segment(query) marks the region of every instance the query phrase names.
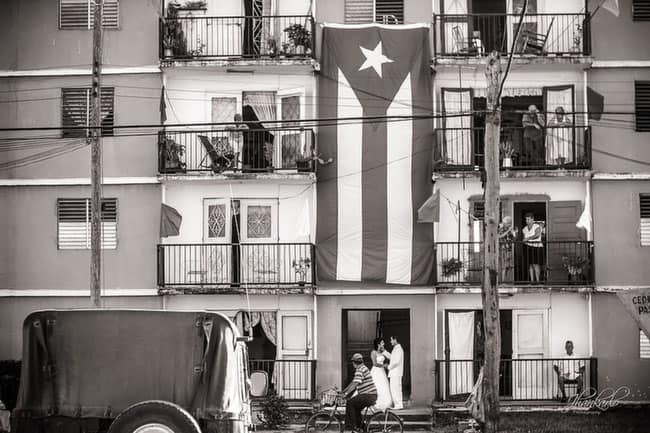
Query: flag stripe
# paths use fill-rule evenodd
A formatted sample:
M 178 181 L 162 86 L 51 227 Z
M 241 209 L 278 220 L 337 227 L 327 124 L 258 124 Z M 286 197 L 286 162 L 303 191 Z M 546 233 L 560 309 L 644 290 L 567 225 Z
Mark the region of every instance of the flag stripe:
M 337 178 L 338 206 L 337 225 L 338 235 L 337 244 L 336 275 L 338 280 L 355 281 L 361 281 L 362 259 L 362 145 L 363 125 L 359 123 L 338 124 L 337 133 Z M 338 69 L 338 100 L 347 102 L 338 105 L 337 117 L 360 117 L 363 113 L 360 103 L 342 71 Z
M 387 123 L 387 159 L 388 163 L 386 168 L 387 178 L 387 260 L 386 283 L 409 284 L 411 280 L 412 246 L 413 236 L 413 207 L 411 185 L 412 181 L 411 170 L 413 121 L 406 121 Z M 386 113 L 387 116 L 412 115 L 411 94 L 411 74 L 409 73 L 397 93 Z

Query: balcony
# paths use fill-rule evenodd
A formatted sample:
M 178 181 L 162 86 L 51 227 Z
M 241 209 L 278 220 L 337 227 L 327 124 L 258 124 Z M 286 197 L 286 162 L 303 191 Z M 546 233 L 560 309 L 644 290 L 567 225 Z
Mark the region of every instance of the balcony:
M 591 127 L 579 126 L 545 127 L 541 139 L 541 144 L 524 137 L 524 127 L 501 127 L 501 168 L 517 170 L 580 169 L 589 169 L 591 165 Z M 484 128 L 444 128 L 436 130 L 436 145 L 433 158 L 437 162 L 436 171 L 470 171 L 484 166 Z
M 260 130 L 247 129 L 243 130 L 164 130 L 159 132 L 159 173 L 163 174 L 220 173 L 259 173 L 278 172 L 291 173 L 314 172 L 314 162 L 307 157 L 313 155 L 315 139 L 313 129 L 283 127 Z
M 278 16 L 217 16 L 193 15 L 181 16 L 176 13 L 160 19 L 159 36 L 159 53 L 161 61 L 168 64 L 176 62 L 206 62 L 218 60 L 239 63 L 299 64 L 303 63 L 311 65 L 314 54 L 314 20 L 312 16 L 304 15 Z
M 277 395 L 282 397 L 289 401 L 314 401 L 316 385 L 315 387 L 316 360 L 287 360 L 283 359 L 279 360 L 269 359 L 251 359 L 249 362 L 249 371 L 251 374 L 262 372 L 266 378 L 268 391 L 275 391 Z
M 585 286 L 594 285 L 594 245 L 592 241 L 544 241 L 539 252 L 537 247 L 529 247 L 520 240 L 500 245 L 499 257 L 500 265 L 499 282 L 506 285 L 567 286 L 571 285 Z M 483 246 L 482 242 L 437 242 L 435 246 L 437 286 L 479 286 L 482 280 Z M 540 281 L 531 281 L 530 272 L 530 264 L 540 262 Z
M 513 47 L 513 40 L 519 20 L 519 14 L 464 14 L 462 15 L 434 15 L 435 32 L 434 57 L 437 61 L 443 59 L 466 59 L 484 56 L 494 50 L 504 55 L 509 55 Z M 565 14 L 526 14 L 523 23 L 518 40 L 514 45 L 514 55 L 535 58 L 561 57 L 576 58 L 590 55 L 590 34 L 589 15 L 582 13 L 569 13 Z
M 158 285 L 161 290 L 194 290 L 210 292 L 238 292 L 244 289 L 296 289 L 300 291 L 313 288 L 315 283 L 314 262 L 314 245 L 306 243 L 253 243 L 249 244 L 158 244 L 157 251 Z
M 500 400 L 519 401 L 534 401 L 555 400 L 563 394 L 560 389 L 556 367 L 561 371 L 574 372 L 582 372 L 574 378 L 563 383 L 565 394 L 569 399 L 578 393 L 578 382 L 582 381 L 582 390 L 593 392 L 598 389 L 597 376 L 597 358 L 570 358 L 505 359 L 502 357 L 500 364 L 499 387 Z M 477 379 L 483 360 L 471 359 L 473 360 L 435 360 L 436 382 L 436 395 L 438 400 L 445 401 L 465 401 Z

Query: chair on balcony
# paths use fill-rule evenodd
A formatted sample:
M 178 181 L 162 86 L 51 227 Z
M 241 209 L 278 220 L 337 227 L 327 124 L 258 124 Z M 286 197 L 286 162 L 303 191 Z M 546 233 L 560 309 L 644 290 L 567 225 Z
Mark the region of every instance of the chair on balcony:
M 482 44 L 480 41 L 480 32 L 473 32 L 473 36 L 470 40 L 464 36 L 460 26 L 454 26 L 452 29 L 452 35 L 455 48 L 455 54 L 470 55 L 482 55 Z
M 268 375 L 266 371 L 260 370 L 251 372 L 250 378 L 250 393 L 252 397 L 263 397 L 267 395 L 268 389 Z
M 201 161 L 199 165 L 203 168 L 211 168 L 212 171 L 217 174 L 229 169 L 233 169 L 236 164 L 238 156 L 229 145 L 226 137 L 215 137 L 212 142 L 207 136 L 201 135 L 197 135 L 206 152 L 206 156 Z M 208 157 L 211 161 L 211 165 L 206 165 L 206 160 Z
M 541 33 L 536 33 L 528 29 L 523 29 L 521 33 L 522 43 L 521 45 L 523 54 L 543 55 L 545 51 L 545 46 L 549 36 L 555 17 L 553 17 L 549 25 L 545 34 Z

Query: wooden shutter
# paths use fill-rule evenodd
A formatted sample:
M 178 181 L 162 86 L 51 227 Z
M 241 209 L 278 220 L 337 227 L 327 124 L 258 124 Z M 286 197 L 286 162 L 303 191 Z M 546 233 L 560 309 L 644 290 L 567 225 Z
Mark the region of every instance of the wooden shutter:
M 345 0 L 344 13 L 345 23 L 349 24 L 368 23 L 373 22 L 374 20 L 373 0 Z
M 93 14 L 95 2 L 92 0 L 59 0 L 60 9 L 59 10 L 59 29 L 92 29 L 93 25 Z M 119 0 L 104 0 L 102 21 L 104 28 L 118 28 L 119 22 Z
M 63 137 L 86 137 L 87 130 L 81 129 L 70 129 L 73 127 L 88 127 L 90 119 L 90 88 L 64 88 L 62 91 L 62 117 Z M 102 87 L 101 92 L 102 135 L 113 136 L 114 114 L 114 88 L 110 87 Z
M 640 358 L 650 358 L 650 341 L 643 331 L 644 330 L 639 330 L 640 336 L 640 340 L 639 344 L 640 348 Z
M 633 0 L 633 21 L 650 21 L 650 0 Z
M 640 194 L 640 239 L 641 246 L 650 246 L 650 194 Z
M 90 249 L 90 199 L 81 198 L 83 199 L 60 199 L 57 201 L 58 249 Z M 115 249 L 117 246 L 117 200 L 115 198 L 102 200 L 101 207 L 102 231 L 102 249 Z
M 636 131 L 645 132 L 650 132 L 650 81 L 635 81 L 635 103 Z
M 404 0 L 375 0 L 375 18 L 377 23 L 394 24 L 404 24 Z

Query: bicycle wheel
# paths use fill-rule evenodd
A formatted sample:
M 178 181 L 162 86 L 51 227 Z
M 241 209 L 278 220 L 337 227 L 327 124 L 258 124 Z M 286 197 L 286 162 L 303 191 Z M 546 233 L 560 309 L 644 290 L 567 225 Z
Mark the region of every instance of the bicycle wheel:
M 403 420 L 397 415 L 389 410 L 385 412 L 379 412 L 372 415 L 367 424 L 367 433 L 403 433 Z
M 330 432 L 342 432 L 342 425 L 340 419 L 335 415 L 324 411 L 320 411 L 311 416 L 305 424 L 305 433 Z

